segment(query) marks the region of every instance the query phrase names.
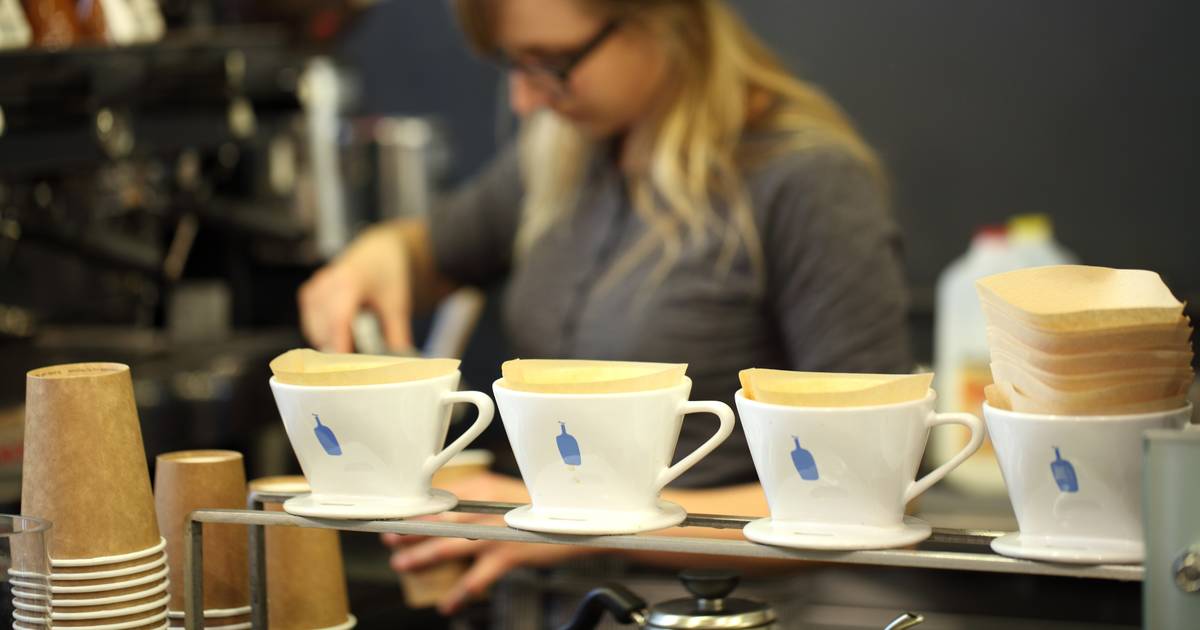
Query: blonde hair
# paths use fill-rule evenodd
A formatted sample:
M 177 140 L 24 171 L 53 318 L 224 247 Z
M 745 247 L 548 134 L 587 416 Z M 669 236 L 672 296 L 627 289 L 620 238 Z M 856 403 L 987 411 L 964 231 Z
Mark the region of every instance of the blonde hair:
M 726 272 L 744 246 L 760 282 L 765 275 L 762 248 L 742 176 L 744 168 L 781 153 L 834 146 L 856 156 L 882 180 L 877 159 L 836 104 L 816 88 L 795 78 L 722 0 L 578 0 L 586 8 L 601 15 L 646 27 L 665 45 L 678 86 L 673 100 L 656 121 L 647 148 L 647 169 L 627 176 L 634 209 L 650 228 L 645 238 L 622 256 L 608 273 L 605 282 L 619 280 L 657 249 L 663 253 L 647 284 L 659 283 L 689 244 L 703 244 L 715 231 L 722 240 L 721 254 L 716 262 L 719 271 Z M 517 255 L 527 250 L 566 210 L 573 209 L 594 144 L 570 123 L 549 111 L 542 111 L 524 121 L 519 139 L 525 195 L 516 246 Z M 468 40 L 481 52 L 489 55 L 498 51 L 492 30 L 494 0 L 455 0 L 455 6 Z M 775 103 L 753 126 L 777 139 L 753 155 L 739 142 L 749 123 L 751 94 L 768 94 Z M 724 201 L 729 212 L 719 213 L 712 200 Z

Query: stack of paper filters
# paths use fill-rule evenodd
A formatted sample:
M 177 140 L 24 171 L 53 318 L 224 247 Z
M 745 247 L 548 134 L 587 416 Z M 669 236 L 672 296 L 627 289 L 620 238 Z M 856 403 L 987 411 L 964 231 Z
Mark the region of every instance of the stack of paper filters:
M 171 628 L 185 626 L 184 601 L 185 567 L 188 516 L 194 511 L 204 509 L 245 509 L 247 489 L 242 455 L 236 451 L 214 450 L 193 450 L 161 454 L 156 459 L 154 487 L 159 527 L 168 544 L 171 583 L 169 617 Z M 248 538 L 245 526 L 225 524 L 205 524 L 203 541 L 204 627 L 225 630 L 248 630 L 250 626 L 250 594 L 248 574 Z
M 976 283 L 987 320 L 994 384 L 988 390 L 989 403 L 996 408 L 1029 413 L 1083 415 L 1144 413 L 1179 408 L 1185 403 L 1186 393 L 1193 380 L 1190 325 L 1181 302 L 1175 298 L 1156 272 L 1067 265 L 1027 269 L 989 276 Z
M 169 583 L 165 540 L 160 537 L 128 366 L 118 364 L 94 363 L 55 366 L 32 371 L 27 374 L 26 417 L 23 471 L 22 514 L 52 520 L 49 576 L 10 570 L 15 612 L 13 628 L 35 630 L 50 626 L 77 630 L 166 629 Z

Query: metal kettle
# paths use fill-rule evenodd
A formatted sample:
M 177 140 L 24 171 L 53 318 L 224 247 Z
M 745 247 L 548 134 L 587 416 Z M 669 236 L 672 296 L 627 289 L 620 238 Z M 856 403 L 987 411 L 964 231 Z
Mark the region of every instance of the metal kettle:
M 679 575 L 681 582 L 693 597 L 670 600 L 651 607 L 637 595 L 621 585 L 609 584 L 592 590 L 583 599 L 573 617 L 561 630 L 588 630 L 596 627 L 607 610 L 618 622 L 652 630 L 705 629 L 739 630 L 743 629 L 776 630 L 782 628 L 773 609 L 766 604 L 746 599 L 728 597 L 738 584 L 739 577 L 736 572 L 720 570 L 684 570 Z M 889 623 L 885 630 L 901 630 L 917 625 L 924 620 L 922 616 L 906 613 Z

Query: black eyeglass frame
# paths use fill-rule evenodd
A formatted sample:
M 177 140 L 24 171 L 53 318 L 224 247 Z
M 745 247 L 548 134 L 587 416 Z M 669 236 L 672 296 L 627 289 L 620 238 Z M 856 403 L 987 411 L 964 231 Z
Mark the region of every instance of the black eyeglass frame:
M 557 64 L 519 62 L 502 54 L 498 55 L 497 62 L 505 70 L 511 72 L 521 72 L 530 77 L 542 77 L 552 80 L 558 89 L 564 92 L 574 70 L 598 48 L 604 43 L 607 38 L 619 28 L 622 22 L 616 18 L 607 22 L 597 33 L 575 50 L 561 54 L 562 62 Z

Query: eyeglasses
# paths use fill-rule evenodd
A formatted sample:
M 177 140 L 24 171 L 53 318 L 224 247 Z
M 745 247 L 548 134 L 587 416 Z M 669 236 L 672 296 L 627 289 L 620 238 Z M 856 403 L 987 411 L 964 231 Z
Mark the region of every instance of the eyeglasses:
M 520 61 L 501 54 L 498 61 L 501 66 L 511 72 L 522 72 L 535 86 L 560 96 L 566 94 L 571 73 L 620 26 L 620 20 L 612 20 L 607 23 L 592 37 L 575 50 L 551 55 L 542 55 L 539 59 Z

